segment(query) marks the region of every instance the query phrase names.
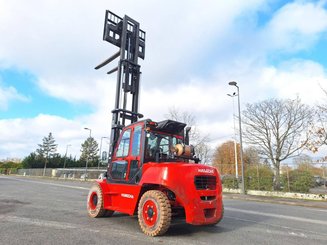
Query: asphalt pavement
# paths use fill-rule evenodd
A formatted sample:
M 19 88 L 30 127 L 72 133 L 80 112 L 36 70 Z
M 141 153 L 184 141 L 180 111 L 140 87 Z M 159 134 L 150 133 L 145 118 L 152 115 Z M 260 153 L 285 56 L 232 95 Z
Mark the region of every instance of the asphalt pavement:
M 60 181 L 56 180 L 28 178 L 13 176 L 0 176 L 0 244 L 114 244 L 176 244 L 180 245 L 187 244 L 311 244 L 327 244 L 327 210 L 325 206 L 306 206 L 293 200 L 288 203 L 279 203 L 284 200 L 264 200 L 254 197 L 228 194 L 224 195 L 225 215 L 221 223 L 215 226 L 192 226 L 180 221 L 174 223 L 165 235 L 160 237 L 148 237 L 141 232 L 136 216 L 131 216 L 115 213 L 113 217 L 93 219 L 87 216 L 86 207 L 86 199 L 91 182 Z M 309 201 L 304 202 L 311 205 Z
M 296 206 L 301 206 L 306 207 L 323 209 L 327 209 L 327 200 L 323 201 L 308 200 L 291 198 L 284 198 L 274 197 L 260 196 L 248 195 L 238 194 L 224 193 L 224 198 L 227 199 L 244 200 L 249 201 L 262 202 L 269 203 L 282 204 Z

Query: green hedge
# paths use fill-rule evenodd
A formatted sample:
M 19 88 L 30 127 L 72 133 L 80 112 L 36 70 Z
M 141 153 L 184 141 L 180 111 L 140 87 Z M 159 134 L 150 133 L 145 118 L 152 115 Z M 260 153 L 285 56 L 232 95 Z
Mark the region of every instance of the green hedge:
M 284 191 L 288 192 L 288 191 L 292 192 L 309 193 L 310 188 L 314 185 L 314 180 L 312 174 L 309 172 L 311 171 L 303 170 L 296 169 L 294 170 L 289 171 L 288 176 L 287 173 L 286 173 L 282 175 L 281 179 Z
M 255 166 L 249 166 L 245 172 L 245 181 L 246 189 L 250 190 L 273 191 L 273 183 L 274 175 L 272 169 L 267 166 L 263 165 Z M 309 193 L 310 188 L 314 186 L 314 180 L 312 175 L 310 171 L 304 170 L 295 169 L 281 175 L 281 185 L 284 192 L 290 192 Z M 222 181 L 225 188 L 235 189 L 239 188 L 239 184 L 235 176 L 230 175 L 228 176 L 223 176 Z
M 0 174 L 17 174 L 18 170 L 17 168 L 0 168 Z
M 245 175 L 245 179 L 246 189 L 253 190 L 272 191 L 273 189 L 273 177 L 274 175 L 272 170 L 267 166 L 260 165 L 258 166 L 249 166 L 246 171 Z
M 222 179 L 223 186 L 224 188 L 233 189 L 237 189 L 239 188 L 238 183 L 238 182 L 235 176 L 224 176 Z

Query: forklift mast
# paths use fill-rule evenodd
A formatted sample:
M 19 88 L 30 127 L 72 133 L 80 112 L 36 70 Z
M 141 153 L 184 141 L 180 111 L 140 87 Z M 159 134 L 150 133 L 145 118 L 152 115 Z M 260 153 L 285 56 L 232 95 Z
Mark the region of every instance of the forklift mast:
M 115 103 L 114 111 L 112 109 L 112 119 L 110 143 L 109 156 L 109 161 L 111 161 L 112 155 L 116 146 L 121 130 L 127 125 L 138 121 L 138 118 L 142 118 L 144 116 L 138 112 L 139 103 L 140 73 L 140 65 L 138 65 L 138 58 L 144 59 L 145 55 L 145 32 L 140 29 L 139 23 L 126 15 L 122 18 L 108 10 L 107 9 L 105 17 L 103 40 L 107 41 L 112 44 L 118 47 L 119 51 L 94 68 L 98 69 L 108 64 L 119 57 L 118 66 L 110 70 L 107 74 L 117 72 L 117 79 Z
M 89 216 L 94 218 L 108 216 L 112 216 L 114 212 L 118 212 L 132 215 L 138 214 L 138 222 L 142 231 L 149 236 L 163 235 L 169 228 L 172 220 L 176 217 L 185 218 L 185 222 L 194 225 L 215 225 L 223 218 L 222 186 L 218 171 L 215 167 L 198 164 L 199 160 L 195 155 L 193 146 L 189 145 L 189 134 L 190 128 L 184 123 L 171 120 L 156 122 L 149 119 L 142 121 L 137 120 L 143 116 L 138 111 L 140 80 L 140 65 L 138 65 L 138 58 L 144 59 L 145 49 L 145 32 L 140 30 L 139 23 L 125 15 L 123 19 L 109 11 L 106 11 L 103 39 L 118 47 L 120 50 L 95 68 L 99 69 L 119 57 L 118 66 L 110 70 L 108 74 L 117 72 L 117 84 L 114 110 L 112 112 L 111 142 L 109 152 L 109 162 L 105 178 L 98 179 L 91 188 L 87 200 L 87 208 Z

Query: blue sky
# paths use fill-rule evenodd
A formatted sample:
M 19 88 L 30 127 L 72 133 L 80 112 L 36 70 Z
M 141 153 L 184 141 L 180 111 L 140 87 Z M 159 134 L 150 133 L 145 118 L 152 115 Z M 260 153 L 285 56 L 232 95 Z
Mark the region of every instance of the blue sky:
M 72 119 L 77 116 L 87 114 L 92 112 L 92 108 L 86 103 L 71 103 L 45 94 L 37 85 L 37 78 L 28 73 L 13 69 L 5 69 L 0 71 L 0 77 L 1 85 L 6 88 L 11 87 L 15 88 L 18 94 L 24 95 L 25 99 L 16 100 L 10 101 L 10 102 L 7 108 L 0 111 L 0 119 L 23 118 L 28 118 L 35 117 L 39 114 L 44 113 L 59 116 L 70 119 Z
M 325 0 L 310 1 L 302 0 L 297 1 L 243 0 L 220 1 L 208 0 L 205 5 L 202 1 L 157 1 L 141 0 L 136 4 L 131 0 L 90 2 L 86 0 L 77 1 L 69 0 L 63 2 L 48 0 L 40 1 L 0 0 L 0 159 L 11 157 L 21 158 L 34 151 L 44 136 L 52 132 L 58 144 L 58 151 L 63 154 L 68 144 L 73 145 L 70 149 L 72 155 L 80 155 L 80 145 L 88 134 L 83 127 L 92 128 L 92 134 L 97 140 L 110 134 L 110 112 L 114 103 L 115 75 L 107 76 L 105 70 L 95 71 L 94 67 L 115 52 L 116 48 L 102 40 L 104 12 L 108 9 L 121 16 L 127 14 L 141 23 L 141 28 L 147 32 L 145 60 L 140 62 L 142 72 L 141 113 L 155 120 L 161 120 L 171 107 L 193 112 L 196 116 L 199 128 L 211 136 L 213 147 L 233 136 L 232 101 L 225 94 L 233 92 L 227 81 L 237 80 L 241 89 L 242 107 L 246 104 L 273 97 L 284 98 L 300 97 L 304 103 L 315 105 L 325 99 L 320 87 L 327 88 L 327 5 Z

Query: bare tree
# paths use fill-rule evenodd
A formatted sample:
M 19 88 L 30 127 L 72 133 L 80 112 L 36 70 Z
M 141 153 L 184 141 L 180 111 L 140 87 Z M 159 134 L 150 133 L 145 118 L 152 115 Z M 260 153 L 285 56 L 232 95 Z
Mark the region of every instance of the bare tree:
M 301 165 L 306 166 L 306 170 L 308 170 L 310 165 L 310 168 L 313 162 L 312 158 L 309 156 L 305 154 L 299 154 L 301 155 L 297 156 L 293 159 L 293 163 L 299 167 Z
M 200 142 L 200 143 L 196 145 L 195 151 L 197 155 L 198 158 L 201 159 L 201 162 L 207 164 L 210 162 L 211 162 L 211 148 L 208 142 Z
M 317 137 L 315 142 L 317 147 L 318 147 L 322 145 L 327 145 L 327 90 L 326 90 L 322 88 L 322 89 L 326 96 L 326 103 L 318 106 L 317 115 L 317 123 L 315 128 L 315 132 Z
M 243 157 L 244 163 L 245 166 L 252 165 L 258 165 L 260 163 L 260 159 L 258 151 L 256 147 L 251 146 L 244 149 Z
M 190 142 L 195 148 L 195 152 L 197 157 L 200 158 L 202 163 L 208 163 L 211 159 L 210 160 L 210 155 L 211 149 L 209 143 L 210 140 L 208 135 L 203 135 L 198 128 L 196 124 L 196 120 L 195 115 L 191 113 L 186 111 L 181 111 L 175 107 L 171 107 L 168 112 L 169 113 L 164 116 L 168 119 L 169 119 L 185 123 L 192 128 L 190 132 Z
M 248 144 L 255 146 L 260 154 L 270 159 L 274 169 L 275 178 L 274 183 L 274 187 L 276 190 L 280 189 L 280 162 L 298 154 L 305 148 L 310 141 L 313 133 L 310 131 L 313 121 L 313 111 L 309 106 L 302 104 L 299 98 L 293 100 L 289 99 L 286 100 L 272 99 L 265 100 L 261 102 L 252 104 L 247 104 L 246 109 L 243 113 L 244 137 Z

